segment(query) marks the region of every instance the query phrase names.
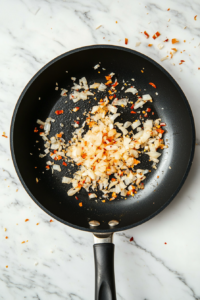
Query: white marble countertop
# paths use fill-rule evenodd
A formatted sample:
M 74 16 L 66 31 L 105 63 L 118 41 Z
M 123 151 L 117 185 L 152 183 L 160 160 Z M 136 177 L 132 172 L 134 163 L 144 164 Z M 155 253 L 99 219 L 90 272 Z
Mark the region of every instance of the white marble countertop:
M 194 114 L 197 133 L 197 141 L 194 162 L 187 180 L 178 195 L 166 209 L 152 220 L 136 228 L 116 234 L 114 240 L 116 245 L 115 264 L 117 295 L 118 300 L 144 299 L 151 300 L 185 300 L 200 299 L 200 167 L 200 99 L 200 54 L 200 4 L 198 0 L 157 1 L 133 1 L 129 0 L 109 1 L 103 0 L 67 1 L 23 0 L 19 1 L 9 0 L 1 0 L 0 19 L 0 36 L 1 40 L 0 55 L 0 131 L 8 135 L 13 110 L 19 95 L 28 81 L 42 66 L 55 57 L 69 50 L 86 45 L 106 43 L 125 46 L 124 39 L 129 38 L 128 47 L 140 51 L 155 60 L 168 70 L 182 88 L 188 99 Z M 93 239 L 92 234 L 81 232 L 63 225 L 56 221 L 49 223 L 50 217 L 46 214 L 32 201 L 19 182 L 12 163 L 9 147 L 9 139 L 0 136 L 0 299 L 11 299 L 85 300 L 94 299 L 94 282 Z M 172 47 L 171 38 L 177 38 L 180 42 L 174 46 L 178 49 L 173 58 L 160 62 L 161 58 L 167 55 Z M 157 40 L 145 39 L 144 29 L 152 36 L 157 30 L 162 34 Z M 157 46 L 161 42 L 165 47 L 160 51 Z M 136 42 L 141 42 L 140 46 L 136 47 Z M 170 42 L 163 42 L 167 37 Z M 134 242 L 128 241 L 133 236 Z M 181 59 L 186 61 L 179 65 Z M 101 24 L 100 29 L 94 29 Z M 150 42 L 153 47 L 147 47 Z M 26 217 L 29 221 L 25 222 Z

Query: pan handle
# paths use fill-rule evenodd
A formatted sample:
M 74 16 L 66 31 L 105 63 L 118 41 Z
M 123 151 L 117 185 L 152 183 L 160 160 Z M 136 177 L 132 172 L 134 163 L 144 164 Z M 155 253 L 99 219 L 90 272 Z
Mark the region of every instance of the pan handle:
M 115 280 L 114 271 L 114 245 L 112 242 L 112 234 L 101 236 L 94 235 L 95 240 L 94 249 L 95 271 L 95 300 L 116 300 Z

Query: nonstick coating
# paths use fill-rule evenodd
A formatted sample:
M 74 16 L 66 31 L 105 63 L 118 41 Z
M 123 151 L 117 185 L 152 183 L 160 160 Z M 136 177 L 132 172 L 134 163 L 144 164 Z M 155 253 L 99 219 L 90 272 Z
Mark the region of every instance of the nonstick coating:
M 100 232 L 107 232 L 123 230 L 139 225 L 153 217 L 168 205 L 179 191 L 187 176 L 193 159 L 194 151 L 195 132 L 192 112 L 185 96 L 173 78 L 159 65 L 149 58 L 135 51 L 120 47 L 104 45 L 97 45 L 76 49 L 59 56 L 42 68 L 29 82 L 22 93 L 17 103 L 14 113 L 11 126 L 11 149 L 13 161 L 19 177 L 24 187 L 31 197 L 43 210 L 56 219 L 65 224 L 82 230 Z M 60 88 L 65 88 L 69 90 L 72 85 L 71 77 L 81 78 L 85 76 L 89 83 L 98 82 L 105 82 L 104 76 L 114 71 L 119 81 L 135 79 L 134 85 L 143 93 L 149 93 L 153 98 L 153 103 L 147 105 L 143 108 L 150 107 L 155 112 L 154 119 L 158 116 L 167 124 L 164 139 L 169 148 L 163 151 L 157 170 L 152 170 L 144 182 L 146 188 L 133 197 L 129 197 L 125 200 L 119 200 L 103 203 L 88 199 L 87 193 L 83 191 L 77 194 L 79 200 L 67 195 L 68 186 L 61 183 L 62 176 L 67 175 L 67 168 L 62 166 L 62 172 L 55 172 L 52 176 L 51 171 L 45 171 L 46 158 L 38 158 L 39 153 L 43 153 L 44 148 L 42 140 L 33 132 L 37 119 L 45 120 L 49 116 L 56 119 L 51 135 L 64 130 L 64 138 L 69 141 L 72 137 L 71 132 L 75 130 L 71 125 L 77 115 L 69 111 L 76 106 L 80 106 L 79 117 L 83 118 L 83 111 L 96 104 L 95 100 L 89 101 L 80 101 L 75 104 L 66 97 L 60 97 Z M 97 220 L 101 223 L 97 229 L 90 229 L 88 220 Z M 113 229 L 109 227 L 108 222 L 114 219 L 118 220 L 120 224 Z M 96 70 L 92 67 L 101 61 L 101 67 L 106 68 L 106 71 Z M 148 156 L 142 162 L 141 168 L 149 167 Z M 58 109 L 64 109 L 64 114 L 57 117 L 54 112 Z M 124 119 L 133 120 L 133 116 L 126 110 Z M 157 89 L 152 88 L 149 82 L 156 83 Z M 59 123 L 65 123 L 64 129 L 60 127 Z M 58 82 L 59 91 L 54 90 Z M 83 207 L 77 205 L 81 200 Z M 126 94 L 133 100 L 132 94 Z M 97 93 L 98 100 L 101 95 Z M 121 90 L 119 95 L 124 95 Z M 40 180 L 36 184 L 36 178 Z

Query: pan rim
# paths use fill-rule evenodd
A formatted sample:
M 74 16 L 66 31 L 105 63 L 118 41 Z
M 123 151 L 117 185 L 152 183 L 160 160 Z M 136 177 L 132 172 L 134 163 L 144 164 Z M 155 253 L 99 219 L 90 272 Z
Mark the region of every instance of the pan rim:
M 192 112 L 190 105 L 184 93 L 178 84 L 169 72 L 164 69 L 161 65 L 148 56 L 141 53 L 132 49 L 125 47 L 112 45 L 102 44 L 97 45 L 90 45 L 73 49 L 58 56 L 46 64 L 40 69 L 39 69 L 26 85 L 19 96 L 13 112 L 11 124 L 10 129 L 10 148 L 12 160 L 18 177 L 22 185 L 28 194 L 31 198 L 42 210 L 53 218 L 62 223 L 73 228 L 81 230 L 88 232 L 109 233 L 127 230 L 134 227 L 138 226 L 146 222 L 151 219 L 158 214 L 168 206 L 172 201 L 178 193 L 182 187 L 190 171 L 194 156 L 195 148 L 195 139 L 196 139 L 194 118 Z M 68 56 L 75 53 L 92 49 L 98 49 L 100 48 L 106 48 L 116 50 L 120 50 L 134 54 L 139 56 L 153 64 L 158 68 L 170 79 L 177 89 L 179 93 L 182 97 L 187 109 L 190 120 L 192 131 L 192 142 L 190 155 L 187 167 L 178 187 L 165 204 L 152 214 L 146 218 L 134 224 L 128 226 L 120 227 L 120 225 L 116 226 L 116 228 L 100 230 L 96 229 L 81 227 L 63 220 L 52 213 L 42 205 L 30 191 L 26 185 L 22 177 L 19 169 L 17 163 L 14 151 L 14 128 L 15 120 L 17 115 L 18 109 L 25 94 L 28 89 L 31 85 L 43 71 L 56 62 L 64 57 Z

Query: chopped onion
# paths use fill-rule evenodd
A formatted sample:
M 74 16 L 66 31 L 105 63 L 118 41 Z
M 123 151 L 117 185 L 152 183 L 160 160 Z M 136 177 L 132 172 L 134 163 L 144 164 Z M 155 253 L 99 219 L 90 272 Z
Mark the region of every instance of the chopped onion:
M 55 170 L 61 172 L 61 168 L 60 165 L 58 165 L 54 164 L 52 168 L 54 169 L 52 170 Z
M 89 86 L 91 87 L 89 88 L 94 89 L 99 88 L 100 84 L 101 83 L 95 83 Z
M 62 183 L 70 184 L 72 182 L 72 178 L 66 177 L 64 176 L 62 179 Z
M 99 91 L 105 91 L 107 87 L 107 86 L 102 83 L 101 83 L 99 87 L 98 88 Z
M 89 195 L 88 195 L 90 199 L 95 198 L 97 198 L 97 195 L 94 193 L 89 193 Z
M 134 95 L 139 92 L 137 90 L 137 89 L 133 87 L 129 88 L 124 92 L 126 93 L 130 92 L 131 93 Z

